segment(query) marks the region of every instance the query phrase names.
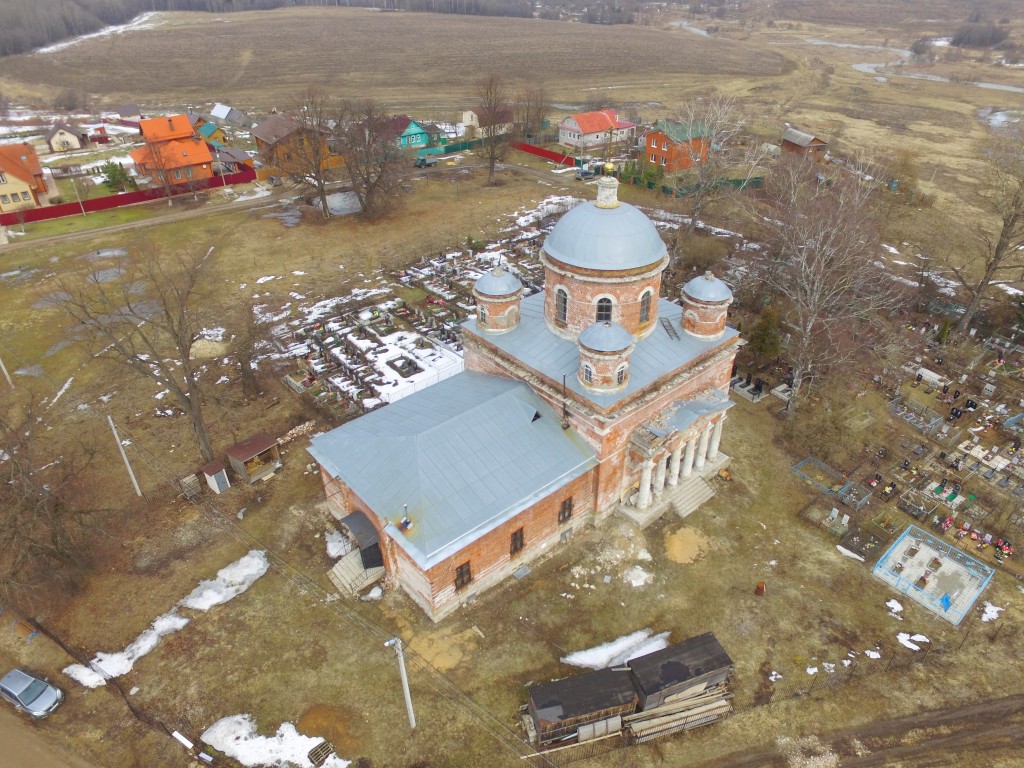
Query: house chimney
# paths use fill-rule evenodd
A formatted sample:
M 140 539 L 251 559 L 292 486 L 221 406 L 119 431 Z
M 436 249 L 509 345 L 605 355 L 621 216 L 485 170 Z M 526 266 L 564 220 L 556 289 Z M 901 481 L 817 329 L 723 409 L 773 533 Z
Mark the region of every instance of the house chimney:
M 168 126 L 169 130 L 173 130 L 173 120 L 171 116 L 168 116 Z

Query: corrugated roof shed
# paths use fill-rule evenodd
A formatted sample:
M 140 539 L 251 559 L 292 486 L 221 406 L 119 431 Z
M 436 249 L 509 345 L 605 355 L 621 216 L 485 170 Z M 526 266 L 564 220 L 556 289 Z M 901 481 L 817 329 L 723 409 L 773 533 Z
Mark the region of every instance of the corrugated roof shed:
M 805 147 L 815 144 L 826 146 L 827 142 L 817 138 L 811 134 L 800 131 L 791 127 L 785 130 L 782 137 L 782 141 L 787 141 L 798 146 Z
M 649 696 L 662 690 L 732 666 L 733 662 L 713 633 L 709 632 L 631 660 L 627 663 L 643 693 Z
M 478 330 L 475 318 L 462 323 L 464 329 L 528 365 L 560 385 L 565 375 L 567 388 L 586 399 L 599 408 L 607 408 L 649 386 L 654 382 L 739 335 L 735 329 L 727 327 L 723 335 L 715 339 L 702 339 L 686 333 L 681 329 L 682 307 L 665 299 L 658 301 L 658 321 L 653 330 L 646 338 L 639 340 L 630 356 L 629 378 L 625 387 L 615 392 L 603 393 L 587 391 L 578 380 L 579 352 L 577 344 L 554 334 L 547 327 L 544 317 L 544 291 L 522 299 L 520 324 L 515 329 L 497 336 Z M 662 320 L 669 324 L 675 333 L 669 333 Z
M 228 456 L 243 462 L 247 461 L 274 446 L 277 444 L 277 440 L 265 434 L 259 434 L 247 440 L 233 446 L 226 451 Z
M 533 711 L 539 724 L 544 723 L 557 724 L 564 721 L 582 717 L 594 713 L 627 705 L 638 699 L 629 670 L 607 668 L 551 682 L 530 686 L 529 693 Z
M 341 479 L 377 515 L 390 521 L 385 530 L 425 570 L 596 466 L 595 451 L 571 429 L 562 430 L 559 416 L 523 382 L 474 372 L 463 372 L 314 438 L 308 452 L 333 476 Z M 413 522 L 412 528 L 401 533 L 396 525 L 405 513 Z

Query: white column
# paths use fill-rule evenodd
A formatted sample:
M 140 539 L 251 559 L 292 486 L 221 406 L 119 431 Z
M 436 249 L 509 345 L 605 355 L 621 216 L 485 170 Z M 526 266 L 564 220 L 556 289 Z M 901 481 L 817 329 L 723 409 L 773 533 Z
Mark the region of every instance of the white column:
M 710 423 L 705 430 L 700 435 L 695 458 L 695 467 L 699 470 L 703 468 L 706 460 L 712 426 Z
M 683 462 L 682 477 L 691 477 L 694 461 L 697 437 L 691 437 L 686 443 L 684 460 Z
M 663 455 L 658 457 L 654 478 L 654 493 L 659 494 L 664 490 L 666 479 L 666 457 Z
M 725 416 L 723 415 L 714 425 L 709 447 L 708 458 L 711 462 L 718 458 L 721 437 Z
M 683 443 L 681 439 L 674 448 L 671 454 L 668 477 L 668 484 L 672 486 L 677 485 L 681 466 L 681 459 L 683 447 Z
M 652 464 L 649 459 L 642 464 L 642 468 L 637 506 L 642 509 L 649 507 L 651 503 L 651 492 Z

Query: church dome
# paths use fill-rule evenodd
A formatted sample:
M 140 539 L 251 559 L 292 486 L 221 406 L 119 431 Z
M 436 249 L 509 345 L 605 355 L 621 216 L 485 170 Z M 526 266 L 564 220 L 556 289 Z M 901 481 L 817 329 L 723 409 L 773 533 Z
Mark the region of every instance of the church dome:
M 649 218 L 638 209 L 617 199 L 617 180 L 611 177 L 600 177 L 598 199 L 580 204 L 564 215 L 546 238 L 543 249 L 550 257 L 565 265 L 594 270 L 605 271 L 631 270 L 652 265 L 663 259 L 667 250 L 657 230 Z
M 701 275 L 687 282 L 683 288 L 683 293 L 685 297 L 698 301 L 708 303 L 717 303 L 729 301 L 733 298 L 733 294 L 727 285 L 721 280 L 715 277 L 712 272 L 708 271 Z
M 595 352 L 613 353 L 622 351 L 628 348 L 634 341 L 633 335 L 621 325 L 613 322 L 593 323 L 581 333 L 578 338 L 579 344 Z
M 477 280 L 472 289 L 478 293 L 490 296 L 506 296 L 514 294 L 522 290 L 523 286 L 519 280 L 502 266 L 497 266 Z

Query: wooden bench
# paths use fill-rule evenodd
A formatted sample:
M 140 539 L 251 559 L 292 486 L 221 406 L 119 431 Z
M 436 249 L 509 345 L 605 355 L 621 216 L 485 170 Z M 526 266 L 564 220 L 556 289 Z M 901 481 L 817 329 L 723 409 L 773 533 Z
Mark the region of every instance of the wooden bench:
M 12 627 L 28 641 L 30 641 L 38 634 L 38 630 L 33 625 L 26 621 L 22 620 L 17 620 L 12 623 Z

